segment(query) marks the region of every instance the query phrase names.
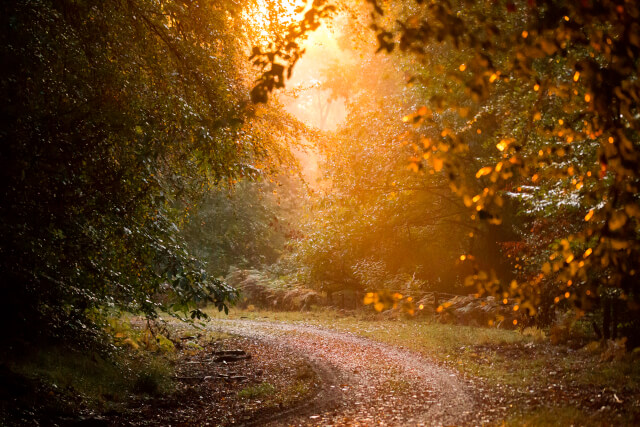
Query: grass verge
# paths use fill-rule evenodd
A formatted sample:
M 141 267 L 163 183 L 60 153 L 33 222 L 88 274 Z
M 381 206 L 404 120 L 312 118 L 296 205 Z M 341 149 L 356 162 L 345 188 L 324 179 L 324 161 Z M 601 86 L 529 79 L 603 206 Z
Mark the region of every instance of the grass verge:
M 0 393 L 2 397 L 0 407 L 0 424 L 7 425 L 29 423 L 34 419 L 69 422 L 80 417 L 89 417 L 99 413 L 122 411 L 131 400 L 136 397 L 165 395 L 173 391 L 173 361 L 171 355 L 124 349 L 117 350 L 108 358 L 103 358 L 98 351 L 81 351 L 59 346 L 49 346 L 40 348 L 32 348 L 20 355 L 13 355 L 2 361 L 0 373 Z

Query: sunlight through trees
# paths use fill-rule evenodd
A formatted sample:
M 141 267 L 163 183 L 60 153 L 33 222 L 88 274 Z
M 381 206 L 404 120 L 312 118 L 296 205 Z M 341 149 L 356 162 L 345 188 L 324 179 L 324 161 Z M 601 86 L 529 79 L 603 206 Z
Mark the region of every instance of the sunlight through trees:
M 625 319 L 624 326 L 635 330 L 638 304 L 637 274 L 640 260 L 638 233 L 638 92 L 639 13 L 637 5 L 624 1 L 587 1 L 576 3 L 552 1 L 506 2 L 461 1 L 369 3 L 378 51 L 388 53 L 407 82 L 407 89 L 397 91 L 401 106 L 394 109 L 387 96 L 382 114 L 403 122 L 409 129 L 403 134 L 384 135 L 385 126 L 377 122 L 366 127 L 381 135 L 379 142 L 412 147 L 412 154 L 404 156 L 408 167 L 425 186 L 441 177 L 470 213 L 456 216 L 452 207 L 446 209 L 458 221 L 473 223 L 473 239 L 499 246 L 499 256 L 508 258 L 504 269 L 488 250 L 470 251 L 463 261 L 472 272 L 464 281 L 481 295 L 488 294 L 515 300 L 533 316 L 546 303 L 574 306 L 578 315 L 597 310 L 610 310 L 611 299 Z M 289 28 L 286 55 L 278 47 L 270 53 L 260 52 L 268 69 L 256 86 L 262 95 L 253 101 L 264 101 L 266 93 L 284 85 L 284 70 L 291 70 L 302 53 L 294 42 L 305 37 L 337 10 L 332 2 L 316 1 L 304 20 Z M 351 180 L 356 186 L 375 176 L 391 182 L 387 161 L 376 163 L 376 170 Z M 411 194 L 392 211 L 428 214 L 428 208 L 408 206 L 418 198 Z M 354 173 L 365 172 L 356 160 L 369 151 L 364 147 L 355 150 L 356 157 L 342 157 Z M 368 223 L 371 237 L 379 244 L 381 228 Z M 346 216 L 356 215 L 362 204 L 343 208 Z M 356 236 L 344 237 L 351 243 L 337 247 L 355 248 Z M 350 201 L 354 203 L 363 192 L 352 188 Z M 365 96 L 372 100 L 381 92 L 371 87 Z M 331 250 L 342 262 L 355 257 Z M 345 225 L 344 215 L 327 222 Z M 387 245 L 380 244 L 375 250 L 388 262 L 390 258 L 380 254 Z M 370 115 L 350 120 L 362 124 Z M 368 147 L 373 139 L 358 135 Z M 368 85 L 380 80 L 372 74 Z M 388 224 L 394 214 L 387 214 L 384 221 Z M 333 231 L 328 236 L 347 236 Z M 388 200 L 403 194 L 396 191 Z

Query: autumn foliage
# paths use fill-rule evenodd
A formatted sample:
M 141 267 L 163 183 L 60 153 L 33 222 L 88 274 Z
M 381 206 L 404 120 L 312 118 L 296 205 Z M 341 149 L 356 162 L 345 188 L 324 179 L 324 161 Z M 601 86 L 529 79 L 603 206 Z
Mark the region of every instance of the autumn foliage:
M 413 150 L 404 160 L 423 185 L 429 185 L 442 176 L 467 210 L 464 222 L 472 221 L 476 238 L 498 240 L 508 261 L 510 272 L 500 271 L 481 252 L 470 251 L 461 258 L 471 271 L 464 282 L 480 295 L 491 294 L 517 301 L 533 317 L 548 304 L 573 308 L 579 316 L 590 312 L 603 313 L 607 338 L 611 308 L 625 318 L 624 326 L 634 330 L 639 304 L 638 274 L 640 266 L 640 208 L 638 190 L 640 169 L 638 104 L 640 100 L 638 65 L 640 50 L 640 11 L 634 2 L 621 0 L 545 1 L 416 1 L 380 2 L 370 0 L 370 23 L 379 52 L 394 56 L 410 88 L 399 106 L 406 112 L 396 117 L 410 129 L 393 135 Z M 328 2 L 314 2 L 312 10 L 326 10 Z

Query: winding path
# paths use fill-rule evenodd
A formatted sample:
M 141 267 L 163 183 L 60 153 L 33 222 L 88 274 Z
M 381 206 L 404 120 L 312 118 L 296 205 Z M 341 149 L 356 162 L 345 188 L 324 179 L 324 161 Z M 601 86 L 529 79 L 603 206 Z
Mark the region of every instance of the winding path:
M 495 421 L 495 415 L 487 415 L 479 396 L 470 382 L 460 377 L 458 373 L 418 354 L 344 332 L 338 332 L 310 326 L 272 322 L 241 320 L 216 320 L 209 324 L 211 329 L 278 343 L 286 349 L 304 355 L 315 368 L 322 382 L 320 392 L 306 403 L 283 413 L 270 420 L 261 420 L 260 425 L 478 425 Z

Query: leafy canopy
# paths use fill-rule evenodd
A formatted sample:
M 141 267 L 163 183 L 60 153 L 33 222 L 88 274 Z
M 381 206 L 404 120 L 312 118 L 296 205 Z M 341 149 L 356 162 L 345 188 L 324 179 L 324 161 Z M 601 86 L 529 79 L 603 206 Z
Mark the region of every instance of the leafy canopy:
M 397 53 L 405 62 L 409 82 L 423 98 L 402 120 L 414 126 L 410 139 L 419 141 L 410 165 L 418 174 L 439 174 L 445 177 L 469 210 L 469 217 L 483 227 L 504 225 L 505 209 L 519 211 L 515 230 L 522 236 L 512 265 L 516 279 L 500 277 L 490 266 L 479 264 L 477 254 L 464 254 L 464 260 L 476 269 L 466 283 L 477 286 L 478 293 L 488 293 L 517 300 L 533 315 L 544 298 L 551 296 L 553 303 L 569 303 L 581 313 L 597 308 L 602 298 L 619 297 L 630 311 L 638 309 L 640 300 L 637 277 L 640 266 L 640 203 L 638 199 L 640 144 L 638 60 L 640 51 L 640 10 L 634 2 L 619 0 L 586 0 L 578 2 L 556 0 L 490 1 L 473 0 L 370 2 L 373 29 L 380 52 Z M 284 84 L 283 72 L 294 65 L 300 52 L 291 44 L 260 56 L 267 71 L 257 85 L 262 95 L 253 101 L 264 101 L 267 92 Z M 290 41 L 298 40 L 315 27 L 316 17 L 330 13 L 332 2 L 316 1 L 310 7 L 315 11 L 290 30 Z M 527 238 L 527 229 L 543 238 Z
M 178 230 L 185 213 L 194 208 L 201 194 L 221 182 L 259 177 L 278 161 L 287 162 L 286 150 L 278 139 L 279 131 L 260 128 L 253 122 L 261 120 L 248 96 L 251 73 L 245 63 L 249 41 L 240 35 L 250 33 L 241 5 L 236 2 L 202 0 L 124 1 L 5 1 L 0 8 L 3 73 L 0 86 L 4 98 L 0 136 L 1 179 L 0 184 L 0 271 L 2 275 L 3 324 L 23 338 L 34 332 L 49 336 L 85 331 L 98 311 L 118 308 L 154 315 L 158 309 L 179 311 L 197 318 L 203 314 L 195 304 L 208 301 L 225 311 L 236 291 L 208 275 L 203 262 L 191 255 Z

